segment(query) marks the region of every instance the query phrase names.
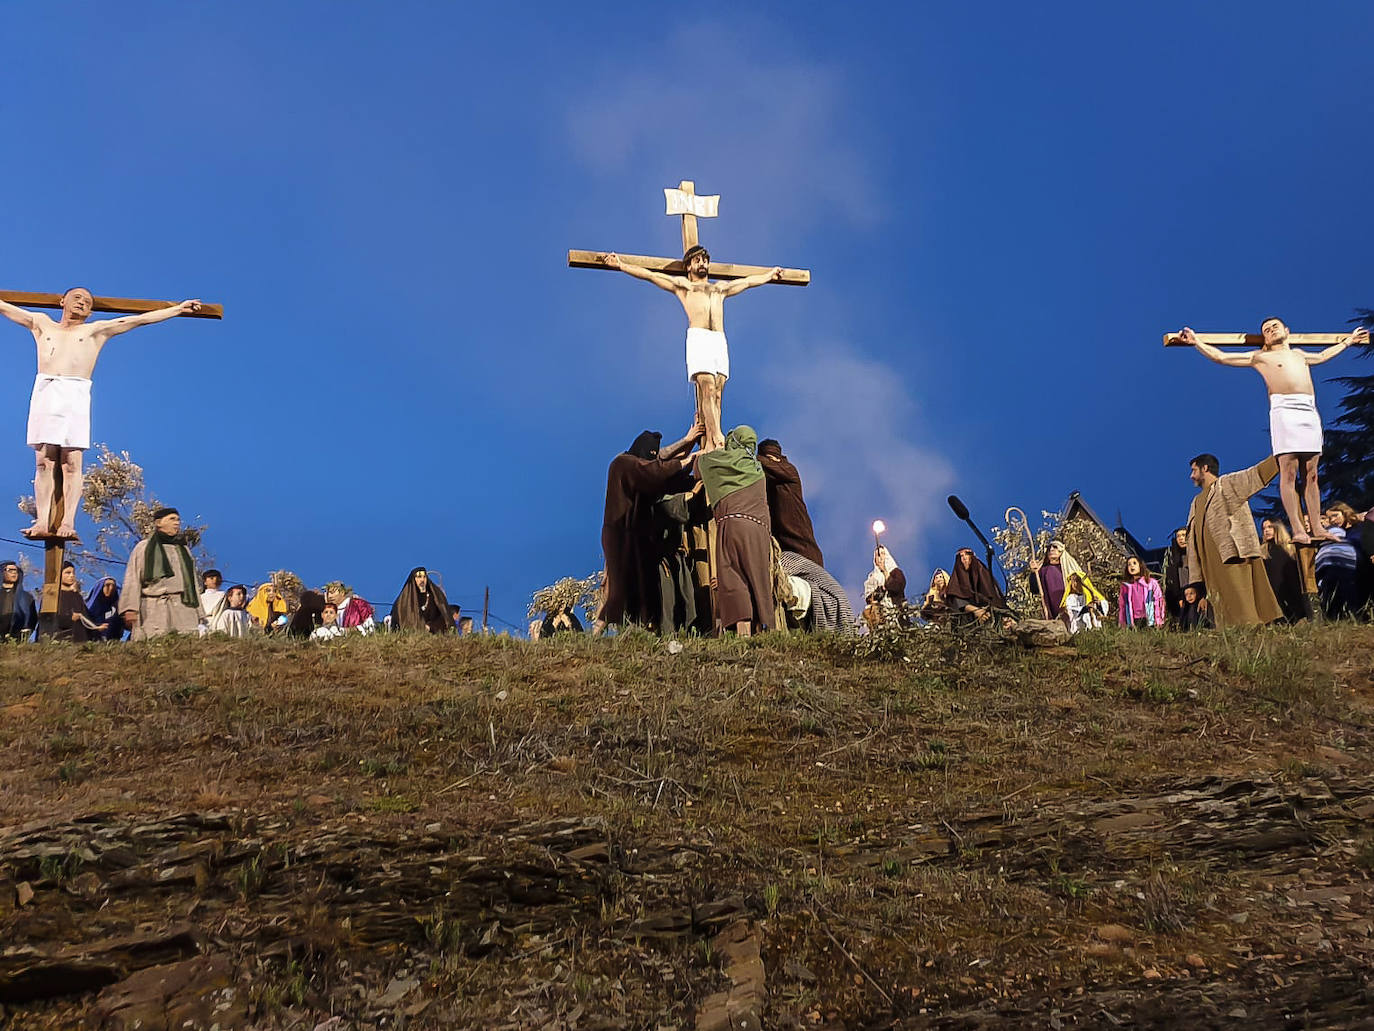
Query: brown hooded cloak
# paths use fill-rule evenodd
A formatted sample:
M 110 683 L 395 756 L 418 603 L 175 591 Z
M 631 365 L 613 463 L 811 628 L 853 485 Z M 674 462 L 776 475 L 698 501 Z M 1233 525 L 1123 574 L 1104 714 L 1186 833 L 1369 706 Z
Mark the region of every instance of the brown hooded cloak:
M 802 484 L 796 467 L 784 456 L 779 443 L 775 440 L 766 440 L 759 445 L 758 453 L 765 477 L 772 536 L 778 541 L 783 551 L 797 554 L 820 566 L 824 565 L 822 553 L 817 543 L 811 518 L 803 496 Z
M 1007 604 L 1004 595 L 987 566 L 975 555 L 969 568 L 965 570 L 957 552 L 945 595 L 950 610 L 956 613 L 961 612 L 965 606 L 971 604 L 980 608 L 1007 609 Z
M 609 466 L 601 540 L 605 562 L 605 596 L 599 616 L 604 623 L 622 625 L 627 621 L 656 626 L 662 613 L 658 565 L 663 535 L 654 513 L 654 504 L 665 494 L 682 467 L 679 462 L 662 462 L 658 457 L 661 434 L 645 431 L 638 436 L 629 450 L 615 457 Z
M 445 593 L 431 576 L 427 581 L 426 590 L 422 593 L 415 583 L 415 573 L 428 568 L 423 566 L 412 569 L 392 607 L 392 629 L 399 631 L 425 631 L 436 634 L 449 632 L 453 626 Z

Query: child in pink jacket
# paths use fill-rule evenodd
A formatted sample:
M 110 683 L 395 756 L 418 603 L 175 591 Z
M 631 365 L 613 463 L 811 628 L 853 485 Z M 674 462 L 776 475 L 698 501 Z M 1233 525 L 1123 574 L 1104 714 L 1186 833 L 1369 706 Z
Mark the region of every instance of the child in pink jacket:
M 1164 619 L 1164 608 L 1163 593 L 1158 582 L 1150 573 L 1139 558 L 1131 557 L 1127 562 L 1125 579 L 1121 582 L 1118 608 L 1120 627 L 1160 626 Z

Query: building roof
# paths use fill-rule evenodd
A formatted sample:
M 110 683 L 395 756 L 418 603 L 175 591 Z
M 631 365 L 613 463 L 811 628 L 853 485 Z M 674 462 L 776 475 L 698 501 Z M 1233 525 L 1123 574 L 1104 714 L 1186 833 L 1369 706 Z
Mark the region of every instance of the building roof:
M 1158 570 L 1167 548 L 1149 548 L 1144 545 L 1122 525 L 1119 515 L 1116 528 L 1109 528 L 1083 498 L 1079 492 L 1075 491 L 1069 495 L 1061 514 L 1061 522 L 1068 522 L 1075 514 L 1080 513 L 1096 525 L 1120 547 L 1123 558 L 1139 557 L 1146 566 Z

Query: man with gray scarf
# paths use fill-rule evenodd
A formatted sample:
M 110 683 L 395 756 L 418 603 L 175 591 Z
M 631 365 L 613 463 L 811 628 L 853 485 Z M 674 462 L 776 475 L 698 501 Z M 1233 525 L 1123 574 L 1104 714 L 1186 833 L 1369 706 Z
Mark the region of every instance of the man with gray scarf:
M 179 514 L 175 508 L 160 508 L 154 512 L 154 529 L 148 538 L 138 543 L 131 553 L 120 598 L 125 622 L 131 629 L 130 641 L 145 640 L 171 633 L 190 634 L 197 633 L 202 612 L 193 561 L 187 548 L 180 538 L 181 522 Z

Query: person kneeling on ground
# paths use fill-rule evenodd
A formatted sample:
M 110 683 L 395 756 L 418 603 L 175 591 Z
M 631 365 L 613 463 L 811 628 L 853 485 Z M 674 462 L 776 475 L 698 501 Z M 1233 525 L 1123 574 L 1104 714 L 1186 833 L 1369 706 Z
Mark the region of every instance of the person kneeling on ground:
M 422 631 L 434 634 L 443 634 L 451 631 L 453 627 L 449 612 L 449 605 L 441 587 L 431 579 L 425 567 L 416 567 L 411 572 L 392 606 L 391 617 L 391 630 L 396 631 Z
M 324 592 L 326 601 L 334 606 L 338 614 L 337 623 L 345 632 L 352 631 L 365 635 L 373 633 L 376 629 L 374 607 L 363 599 L 357 597 L 351 589 L 341 581 L 336 580 L 325 585 Z
M 298 609 L 293 615 L 287 630 L 288 637 L 297 639 L 310 639 L 323 622 L 323 614 L 327 603 L 323 594 L 315 591 L 308 590 L 301 593 Z M 337 618 L 337 609 L 334 614 Z
M 74 563 L 64 561 L 61 571 L 57 609 L 56 613 L 47 615 L 40 614 L 38 637 L 42 639 L 83 643 L 93 638 L 98 627 L 87 617 L 86 607 L 77 582 Z
M 886 546 L 878 545 L 874 552 L 874 566 L 863 585 L 866 598 L 870 598 L 880 591 L 882 596 L 878 601 L 885 614 L 894 618 L 899 626 L 905 628 L 910 624 L 905 594 L 907 581 L 904 573 Z
M 1180 621 L 1182 630 L 1213 629 L 1215 625 L 1211 610 L 1205 596 L 1205 589 L 1202 584 L 1191 584 L 1184 588 L 1184 606 Z
M 211 616 L 208 631 L 212 634 L 222 634 L 236 638 L 246 637 L 255 631 L 254 622 L 246 610 L 247 590 L 245 585 L 240 584 L 229 587 L 217 609 Z
M 1074 572 L 1068 578 L 1062 598 L 1061 613 L 1067 624 L 1071 635 L 1086 629 L 1100 629 L 1103 625 L 1103 618 L 1108 614 L 1109 606 L 1107 599 L 1095 588 L 1085 574 Z
M 6 561 L 0 565 L 0 638 L 21 641 L 27 640 L 38 624 L 38 612 L 33 597 L 23 586 L 23 572 L 16 562 Z
M 268 582 L 259 586 L 254 597 L 246 609 L 255 626 L 265 633 L 276 633 L 280 631 L 288 614 L 288 608 L 285 600 L 279 597 L 273 583 Z
M 86 600 L 87 617 L 98 628 L 91 633 L 91 639 L 118 641 L 122 638 L 125 628 L 122 618 L 119 613 L 119 596 L 118 585 L 113 577 L 105 577 L 99 581 Z
M 330 602 L 326 601 L 320 614 L 321 622 L 310 635 L 310 640 L 327 640 L 344 636 L 344 631 L 338 624 L 338 613 L 337 606 Z
M 947 571 L 937 567 L 932 574 L 927 591 L 923 597 L 920 613 L 921 619 L 929 624 L 942 625 L 948 622 L 949 610 L 946 598 L 946 593 L 950 578 Z
M 985 624 L 995 615 L 1002 617 L 1003 626 L 1015 624 L 1015 618 L 1010 611 L 1002 591 L 987 566 L 975 556 L 972 548 L 960 548 L 956 554 L 954 566 L 946 592 L 946 601 L 950 611 L 955 616 L 954 625 L 967 624 L 972 621 Z

